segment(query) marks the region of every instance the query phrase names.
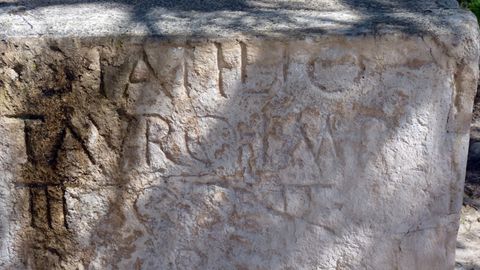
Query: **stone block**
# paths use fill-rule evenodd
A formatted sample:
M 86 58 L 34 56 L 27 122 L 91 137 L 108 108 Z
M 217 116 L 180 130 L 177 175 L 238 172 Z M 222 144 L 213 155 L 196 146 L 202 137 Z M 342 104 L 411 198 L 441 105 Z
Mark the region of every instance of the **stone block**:
M 0 8 L 0 269 L 435 269 L 452 269 L 465 170 L 469 123 L 478 76 L 479 45 L 478 25 L 473 15 L 459 8 L 455 1 L 247 1 L 187 2 L 181 1 L 100 2 L 62 1 L 62 5 L 44 0 L 1 4 Z

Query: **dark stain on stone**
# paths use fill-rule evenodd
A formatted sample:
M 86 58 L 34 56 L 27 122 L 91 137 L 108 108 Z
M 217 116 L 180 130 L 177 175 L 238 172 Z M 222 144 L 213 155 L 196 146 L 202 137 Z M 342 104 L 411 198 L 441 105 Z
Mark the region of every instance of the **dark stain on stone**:
M 24 66 L 21 64 L 16 64 L 13 68 L 13 69 L 17 74 L 21 75 L 22 71 L 24 70 Z
M 50 45 L 49 48 L 51 50 L 54 52 L 62 52 L 62 50 L 56 45 Z

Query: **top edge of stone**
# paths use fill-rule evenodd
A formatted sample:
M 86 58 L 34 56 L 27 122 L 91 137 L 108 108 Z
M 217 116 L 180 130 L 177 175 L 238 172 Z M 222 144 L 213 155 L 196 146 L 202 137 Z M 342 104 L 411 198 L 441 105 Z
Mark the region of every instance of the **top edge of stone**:
M 172 39 L 198 38 L 221 39 L 244 36 L 281 37 L 315 36 L 328 34 L 352 36 L 363 35 L 399 34 L 416 35 L 468 34 L 477 29 L 476 18 L 469 12 L 460 8 L 456 0 L 432 0 L 428 1 L 408 0 L 231 0 L 66 0 L 0 0 L 0 37 L 5 38 L 42 37 L 110 37 L 125 36 L 156 37 Z

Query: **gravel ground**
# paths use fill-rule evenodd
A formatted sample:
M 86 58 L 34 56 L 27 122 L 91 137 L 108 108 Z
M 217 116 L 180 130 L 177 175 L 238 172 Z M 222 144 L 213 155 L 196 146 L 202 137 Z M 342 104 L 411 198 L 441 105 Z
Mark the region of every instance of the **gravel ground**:
M 456 270 L 480 270 L 480 92 L 479 90 L 475 101 L 474 116 L 471 131 L 471 137 L 468 163 L 464 197 L 464 202 L 460 224 L 459 233 L 457 238 L 456 261 Z
M 472 204 L 466 202 L 462 210 L 462 217 L 461 217 L 459 233 L 457 238 L 456 261 L 456 270 L 480 270 L 480 208 L 476 207 L 480 204 L 480 196 L 473 201 L 470 201 Z M 480 185 L 476 185 L 477 192 L 480 191 Z M 468 201 L 470 200 L 467 196 L 464 201 Z

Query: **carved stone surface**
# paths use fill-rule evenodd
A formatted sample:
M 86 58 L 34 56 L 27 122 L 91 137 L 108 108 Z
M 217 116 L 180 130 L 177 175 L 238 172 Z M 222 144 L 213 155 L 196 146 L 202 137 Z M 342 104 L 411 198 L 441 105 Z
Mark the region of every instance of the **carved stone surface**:
M 462 196 L 469 122 L 478 73 L 478 36 L 475 19 L 462 13 L 462 31 L 451 28 L 437 32 L 413 34 L 400 31 L 371 35 L 319 35 L 292 39 L 245 36 L 240 38 L 190 39 L 131 37 L 11 38 L 0 43 L 0 269 L 453 269 L 455 242 Z

